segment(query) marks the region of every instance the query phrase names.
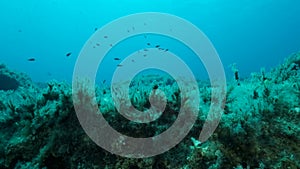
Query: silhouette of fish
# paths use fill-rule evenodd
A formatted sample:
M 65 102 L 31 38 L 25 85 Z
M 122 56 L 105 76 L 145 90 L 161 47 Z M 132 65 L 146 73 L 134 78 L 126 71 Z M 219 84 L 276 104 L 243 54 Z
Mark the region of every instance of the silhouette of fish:
M 114 58 L 114 60 L 120 60 L 120 58 Z
M 65 55 L 68 57 L 73 53 L 70 52 Z
M 32 61 L 31 62 L 36 60 L 34 59 L 36 58 L 29 58 L 28 61 Z

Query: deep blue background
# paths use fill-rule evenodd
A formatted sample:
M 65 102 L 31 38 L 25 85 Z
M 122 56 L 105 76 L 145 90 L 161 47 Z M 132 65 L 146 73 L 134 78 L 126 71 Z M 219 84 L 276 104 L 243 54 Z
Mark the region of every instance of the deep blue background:
M 53 79 L 71 81 L 72 73 L 77 56 L 85 42 L 94 32 L 95 28 L 99 28 L 113 20 L 126 15 L 141 12 L 161 12 L 173 14 L 188 20 L 200 28 L 213 43 L 223 63 L 228 77 L 232 79 L 232 73 L 228 67 L 231 63 L 236 63 L 241 75 L 248 76 L 252 72 L 259 71 L 263 67 L 268 69 L 282 63 L 285 57 L 300 50 L 300 0 L 294 0 L 189 0 L 109 0 L 105 1 L 101 0 L 26 0 L 0 0 L 0 43 L 1 49 L 0 62 L 7 64 L 12 69 L 25 72 L 31 76 L 34 81 L 47 81 Z M 37 58 L 35 62 L 26 61 L 31 57 Z M 73 52 L 69 58 L 64 55 L 69 52 Z M 109 66 L 113 70 L 115 65 Z

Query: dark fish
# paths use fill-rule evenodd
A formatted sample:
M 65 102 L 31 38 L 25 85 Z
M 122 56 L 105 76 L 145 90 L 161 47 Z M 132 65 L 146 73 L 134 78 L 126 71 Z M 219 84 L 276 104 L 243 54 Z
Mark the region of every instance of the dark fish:
M 73 53 L 70 52 L 65 55 L 68 57 Z
M 120 58 L 114 58 L 114 60 L 120 60 Z
M 161 46 L 159 45 L 154 46 L 157 48 L 158 48 Z
M 99 28 L 95 28 L 94 31 L 97 31 L 98 29 Z
M 104 38 L 108 38 L 108 36 L 104 36 Z
M 165 49 L 166 53 L 169 49 Z
M 28 61 L 35 61 L 35 58 L 29 58 Z
M 100 44 L 98 43 L 95 44 L 98 46 L 100 46 Z
M 103 85 L 106 81 L 107 80 L 103 80 L 102 84 L 103 82 Z
M 116 66 L 121 67 L 124 65 L 119 64 Z
M 146 44 L 149 46 L 152 44 L 148 43 Z

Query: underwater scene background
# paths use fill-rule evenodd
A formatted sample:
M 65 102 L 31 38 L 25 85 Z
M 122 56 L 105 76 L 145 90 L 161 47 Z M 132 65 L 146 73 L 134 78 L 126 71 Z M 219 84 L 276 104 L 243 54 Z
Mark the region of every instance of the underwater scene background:
M 300 168 L 300 17 L 299 13 L 300 1 L 294 0 L 279 1 L 271 0 L 256 1 L 244 0 L 230 0 L 226 1 L 216 0 L 166 0 L 162 1 L 130 0 L 89 0 L 85 1 L 53 0 L 30 0 L 26 1 L 16 0 L 1 0 L 0 5 L 0 43 L 1 47 L 0 66 L 0 168 L 128 168 L 132 169 L 143 168 L 183 168 L 188 169 L 211 168 Z M 73 72 L 84 45 L 89 44 L 89 37 L 100 33 L 104 26 L 121 17 L 144 12 L 167 13 L 185 19 L 201 30 L 215 47 L 224 68 L 226 80 L 226 92 L 211 84 L 206 68 L 189 46 L 173 38 L 162 35 L 145 33 L 125 39 L 119 43 L 110 45 L 110 49 L 100 64 L 95 81 L 95 88 L 89 88 L 89 80 L 74 85 Z M 171 52 L 179 56 L 191 70 L 196 79 L 197 91 L 190 81 L 180 82 L 165 71 L 155 70 L 143 70 L 128 82 L 128 97 L 123 91 L 121 84 L 111 84 L 113 74 L 116 69 L 126 67 L 125 57 L 142 49 L 141 60 L 150 58 L 146 53 L 149 48 L 157 49 L 166 53 Z M 136 145 L 121 137 L 105 142 L 109 148 L 100 147 L 82 127 L 83 123 L 90 124 L 93 120 L 87 116 L 94 113 L 94 106 L 102 112 L 90 117 L 103 117 L 107 122 L 99 122 L 100 129 L 108 125 L 121 134 L 135 138 L 147 138 L 157 136 L 168 131 L 181 116 L 180 110 L 184 108 L 186 116 L 192 116 L 191 110 L 197 109 L 195 122 L 189 127 L 184 124 L 161 145 L 154 141 L 150 150 L 161 149 L 170 142 L 174 141 L 179 143 L 162 153 L 149 157 L 141 153 L 138 159 L 134 154 L 136 150 L 149 148 L 149 144 Z M 212 106 L 221 101 L 222 115 L 216 128 L 205 142 L 197 140 L 205 123 L 216 119 L 209 114 Z M 146 123 L 131 120 L 118 111 L 125 111 L 143 122 L 144 115 L 156 120 Z M 98 134 L 98 139 L 110 140 L 112 132 Z M 133 151 L 124 156 L 120 155 L 127 145 Z M 212 95 L 215 91 L 225 94 L 226 100 Z M 138 27 L 130 26 L 129 32 L 137 31 Z M 79 107 L 86 113 L 81 116 L 77 111 Z M 181 71 L 181 67 L 171 66 L 176 71 Z M 182 141 L 178 135 L 186 132 Z M 113 37 L 104 35 L 102 41 Z M 199 91 L 197 99 L 192 97 Z M 159 102 L 165 104 L 161 110 Z M 81 108 L 91 103 L 91 107 Z M 84 123 L 78 118 L 84 117 Z M 138 60 L 131 60 L 133 65 Z M 180 32 L 185 35 L 191 32 Z M 164 65 L 172 65 L 169 61 Z M 115 153 L 109 152 L 110 147 Z M 96 48 L 101 44 L 95 43 Z M 163 61 L 158 58 L 157 62 Z

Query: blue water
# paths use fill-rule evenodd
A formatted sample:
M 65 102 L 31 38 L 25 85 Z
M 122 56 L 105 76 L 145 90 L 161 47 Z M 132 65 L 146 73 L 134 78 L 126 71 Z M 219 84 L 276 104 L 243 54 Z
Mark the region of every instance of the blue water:
M 233 77 L 229 64 L 236 63 L 241 76 L 249 76 L 251 72 L 257 72 L 263 67 L 269 69 L 283 62 L 284 58 L 292 53 L 300 50 L 300 17 L 299 13 L 300 1 L 296 0 L 227 0 L 155 0 L 89 0 L 85 1 L 73 0 L 0 0 L 0 44 L 1 48 L 0 61 L 15 70 L 27 73 L 35 81 L 48 81 L 52 79 L 71 81 L 73 69 L 78 55 L 81 49 L 90 36 L 95 32 L 95 28 L 99 29 L 106 24 L 120 17 L 141 12 L 161 12 L 173 14 L 190 21 L 205 33 L 214 45 L 224 66 L 228 79 Z M 115 62 L 110 61 L 111 66 L 107 66 L 106 72 L 111 72 L 115 67 Z M 132 48 L 124 43 L 122 53 L 128 53 Z M 205 77 L 205 72 L 199 72 L 198 77 Z M 34 57 L 36 61 L 30 62 L 26 59 Z M 190 56 L 179 55 L 189 61 Z M 69 57 L 65 57 L 68 52 L 72 53 Z M 130 45 L 137 46 L 136 42 Z M 192 69 L 196 66 L 191 63 Z M 178 48 L 173 46 L 173 50 Z M 109 77 L 109 73 L 105 74 Z M 172 45 L 167 47 L 172 48 Z

